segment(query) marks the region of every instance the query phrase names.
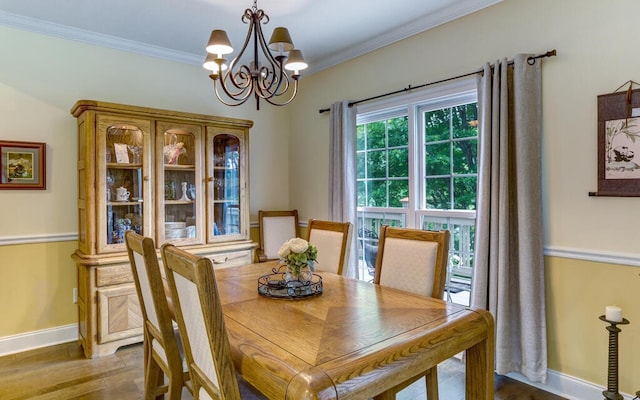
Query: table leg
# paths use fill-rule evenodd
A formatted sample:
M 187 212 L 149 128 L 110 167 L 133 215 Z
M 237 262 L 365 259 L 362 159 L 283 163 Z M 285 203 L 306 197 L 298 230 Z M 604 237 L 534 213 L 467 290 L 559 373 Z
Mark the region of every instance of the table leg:
M 475 399 L 494 400 L 494 370 L 495 345 L 493 320 L 489 314 L 487 321 L 487 338 L 466 350 L 466 399 Z

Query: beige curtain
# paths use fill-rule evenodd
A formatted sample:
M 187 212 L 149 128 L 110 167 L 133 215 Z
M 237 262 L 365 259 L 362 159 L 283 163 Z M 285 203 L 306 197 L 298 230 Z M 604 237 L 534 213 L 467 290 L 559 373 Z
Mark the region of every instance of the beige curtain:
M 506 59 L 484 67 L 484 74 L 478 78 L 479 160 L 475 260 L 472 284 L 471 306 L 486 308 L 494 315 L 496 326 L 496 373 L 519 372 L 532 381 L 545 383 L 546 379 L 547 361 L 544 277 L 541 178 L 541 78 L 540 61 L 528 65 L 528 55 L 517 55 L 511 67 Z
M 359 279 L 359 274 L 357 266 L 357 229 L 356 164 L 356 111 L 354 107 L 348 107 L 349 100 L 333 103 L 330 109 L 330 125 L 329 196 L 329 219 L 335 221 L 352 222 L 353 229 L 347 276 Z

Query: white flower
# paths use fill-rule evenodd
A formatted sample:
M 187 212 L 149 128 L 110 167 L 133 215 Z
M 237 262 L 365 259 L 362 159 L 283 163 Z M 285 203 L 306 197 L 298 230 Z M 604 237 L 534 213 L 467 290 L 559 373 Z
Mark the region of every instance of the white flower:
M 291 252 L 291 248 L 289 246 L 288 242 L 285 242 L 280 248 L 278 252 L 278 254 L 279 258 L 283 259 L 287 257 L 290 253 Z
M 306 252 L 309 246 L 309 244 L 306 240 L 299 238 L 293 238 L 288 241 L 288 245 L 292 252 L 297 253 L 302 253 Z
M 278 255 L 282 263 L 287 265 L 288 270 L 291 271 L 294 276 L 298 277 L 302 269 L 307 267 L 312 271 L 314 271 L 316 259 L 317 259 L 317 248 L 312 244 L 301 238 L 293 238 L 285 242 L 280 248 L 278 252 Z

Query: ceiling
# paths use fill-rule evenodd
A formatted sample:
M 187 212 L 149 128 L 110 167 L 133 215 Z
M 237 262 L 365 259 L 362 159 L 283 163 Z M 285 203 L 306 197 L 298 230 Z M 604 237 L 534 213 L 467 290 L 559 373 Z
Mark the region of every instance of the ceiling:
M 64 38 L 200 65 L 204 58 L 204 48 L 212 29 L 225 29 L 236 51 L 242 47 L 248 27 L 240 21 L 245 9 L 253 6 L 252 0 L 0 0 L 0 24 Z M 502 1 L 496 0 L 258 0 L 258 6 L 270 17 L 270 21 L 264 28 L 267 41 L 274 27 L 287 26 L 295 44 L 303 53 L 311 67 L 304 74 L 316 72 Z

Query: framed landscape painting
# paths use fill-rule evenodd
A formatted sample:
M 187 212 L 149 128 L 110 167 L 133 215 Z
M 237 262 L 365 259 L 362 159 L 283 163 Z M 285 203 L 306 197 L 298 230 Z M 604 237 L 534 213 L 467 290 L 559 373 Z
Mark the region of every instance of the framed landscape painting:
M 46 143 L 32 142 L 6 141 L 0 140 L 0 165 L 1 169 L 0 182 L 0 189 L 46 189 Z

